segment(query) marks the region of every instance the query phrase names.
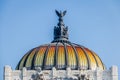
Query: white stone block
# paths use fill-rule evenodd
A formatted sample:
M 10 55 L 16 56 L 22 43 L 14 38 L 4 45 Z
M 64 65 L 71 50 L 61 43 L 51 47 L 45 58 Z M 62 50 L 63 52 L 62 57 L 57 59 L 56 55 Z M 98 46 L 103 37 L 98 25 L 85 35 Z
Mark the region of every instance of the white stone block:
M 7 65 L 4 67 L 4 80 L 11 80 L 12 78 L 12 71 L 11 66 Z
M 116 66 L 112 66 L 111 68 L 111 72 L 112 80 L 118 80 L 118 67 Z

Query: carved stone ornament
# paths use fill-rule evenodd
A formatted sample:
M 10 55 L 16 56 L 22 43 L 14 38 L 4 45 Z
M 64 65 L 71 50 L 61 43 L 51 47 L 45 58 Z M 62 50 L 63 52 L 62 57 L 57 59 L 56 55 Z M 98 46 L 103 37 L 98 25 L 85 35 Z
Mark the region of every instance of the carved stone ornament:
M 42 74 L 37 74 L 34 80 L 45 80 L 44 75 Z
M 45 80 L 44 75 L 42 72 L 40 67 L 36 67 L 37 74 L 35 75 L 35 79 L 33 80 Z

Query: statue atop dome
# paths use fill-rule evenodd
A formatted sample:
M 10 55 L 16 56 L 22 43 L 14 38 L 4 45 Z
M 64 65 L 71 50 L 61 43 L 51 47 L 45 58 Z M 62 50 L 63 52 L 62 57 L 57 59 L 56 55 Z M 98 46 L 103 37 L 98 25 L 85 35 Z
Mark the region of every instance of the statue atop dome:
M 55 10 L 56 13 L 59 18 L 59 21 L 58 26 L 64 26 L 63 19 L 63 18 L 65 15 L 67 11 L 66 10 L 62 12 L 63 11 L 59 11 Z
M 60 21 L 58 22 L 57 26 L 54 27 L 54 38 L 53 42 L 60 41 L 68 41 L 68 27 L 66 26 L 65 25 L 63 21 L 63 17 L 64 17 L 67 11 L 66 10 L 62 12 L 63 11 L 59 11 L 55 10 L 56 13 L 59 18 L 58 20 Z

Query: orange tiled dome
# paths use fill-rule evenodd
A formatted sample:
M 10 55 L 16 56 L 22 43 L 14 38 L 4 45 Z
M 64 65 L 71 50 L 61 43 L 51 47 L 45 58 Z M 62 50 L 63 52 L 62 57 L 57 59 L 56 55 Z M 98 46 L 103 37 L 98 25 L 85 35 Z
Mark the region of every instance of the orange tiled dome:
M 74 70 L 77 69 L 83 69 L 88 70 L 90 69 L 95 70 L 98 66 L 102 71 L 105 68 L 104 65 L 98 55 L 92 51 L 85 47 L 77 44 L 71 43 L 53 42 L 55 43 L 45 44 L 47 45 L 42 45 L 31 50 L 26 54 L 23 57 L 20 61 L 17 67 L 17 69 L 23 69 L 21 68 L 26 67 L 28 69 L 34 69 L 36 67 L 41 67 L 43 69 L 52 69 L 52 67 L 56 67 L 56 69 L 61 69 L 59 70 L 66 69 L 68 67 L 69 67 Z
M 24 67 L 26 67 L 28 69 L 35 69 L 37 67 L 41 67 L 41 69 L 45 70 L 49 70 L 53 68 L 54 67 L 59 70 L 63 70 L 69 67 L 73 70 L 81 69 L 82 70 L 96 70 L 96 68 L 103 70 L 105 69 L 105 67 L 99 56 L 95 53 L 89 49 L 83 46 L 73 43 L 71 43 L 68 39 L 68 28 L 66 27 L 65 26 L 63 22 L 63 18 L 62 18 L 65 14 L 67 12 L 60 12 L 60 14 L 57 10 L 56 12 L 59 17 L 59 21 L 58 26 L 57 25 L 54 29 L 54 40 L 49 44 L 42 45 L 31 50 L 23 56 L 23 57 L 18 64 L 16 68 L 16 69 L 20 70 Z M 63 16 L 60 16 L 61 15 Z

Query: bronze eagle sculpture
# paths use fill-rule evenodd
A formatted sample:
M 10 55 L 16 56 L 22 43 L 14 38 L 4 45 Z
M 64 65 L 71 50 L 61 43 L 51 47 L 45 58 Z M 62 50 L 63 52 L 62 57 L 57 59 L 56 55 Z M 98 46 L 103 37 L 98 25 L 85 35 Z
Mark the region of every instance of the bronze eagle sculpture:
M 58 12 L 60 11 L 55 10 L 56 13 L 59 18 L 63 17 L 63 15 L 64 17 L 67 11 L 66 10 L 62 12 L 63 11 Z

